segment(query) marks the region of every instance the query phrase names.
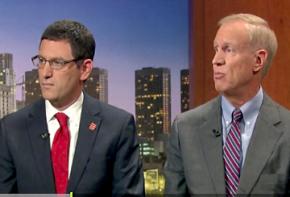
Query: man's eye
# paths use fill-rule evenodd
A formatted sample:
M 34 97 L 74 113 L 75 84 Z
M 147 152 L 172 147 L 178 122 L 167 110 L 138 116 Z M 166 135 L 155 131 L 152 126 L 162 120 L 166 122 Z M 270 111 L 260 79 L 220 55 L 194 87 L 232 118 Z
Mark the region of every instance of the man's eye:
M 232 48 L 226 48 L 226 52 L 232 52 L 233 51 Z
M 43 58 L 39 58 L 39 63 L 41 64 L 45 64 L 46 60 Z
M 232 47 L 226 46 L 224 48 L 223 46 L 223 51 L 229 53 L 233 52 L 234 51 Z
M 63 60 L 54 60 L 53 63 L 54 65 L 61 66 L 65 63 L 64 62 Z

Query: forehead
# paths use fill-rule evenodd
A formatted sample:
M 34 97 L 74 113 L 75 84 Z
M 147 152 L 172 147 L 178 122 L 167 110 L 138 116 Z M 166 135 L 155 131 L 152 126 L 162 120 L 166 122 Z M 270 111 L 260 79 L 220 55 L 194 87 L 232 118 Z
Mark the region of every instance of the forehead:
M 228 22 L 222 25 L 221 25 L 216 34 L 214 41 L 214 45 L 217 45 L 225 43 L 234 44 L 238 44 L 236 45 L 243 44 L 248 44 L 250 40 L 249 33 L 244 22 L 240 21 L 235 21 L 231 22 Z
M 70 44 L 67 40 L 56 40 L 58 41 L 53 40 L 43 39 L 40 44 L 39 49 L 39 53 L 48 57 L 70 57 L 72 56 L 72 52 Z
M 47 47 L 52 47 L 59 46 L 66 47 L 70 48 L 70 44 L 68 40 L 55 40 L 44 39 L 42 40 L 41 40 L 39 49 L 40 48 L 44 46 Z

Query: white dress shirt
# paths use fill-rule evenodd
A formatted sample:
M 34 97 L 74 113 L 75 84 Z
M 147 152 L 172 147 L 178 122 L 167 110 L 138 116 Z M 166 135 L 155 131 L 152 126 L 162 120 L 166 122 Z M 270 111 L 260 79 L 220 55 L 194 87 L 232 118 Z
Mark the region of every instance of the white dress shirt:
M 241 165 L 242 167 L 245 161 L 247 151 L 255 125 L 263 100 L 263 92 L 262 88 L 260 88 L 256 95 L 250 100 L 243 104 L 240 108 L 243 114 L 243 119 L 240 124 L 241 130 L 242 158 Z M 235 108 L 223 95 L 222 98 L 222 115 L 223 137 L 223 141 L 225 145 L 226 138 L 231 126 L 232 117 L 232 113 Z
M 61 112 L 66 114 L 68 117 L 68 126 L 70 133 L 70 140 L 69 155 L 69 159 L 68 176 L 70 176 L 71 168 L 74 155 L 78 136 L 82 106 L 83 101 L 84 97 L 83 92 L 79 97 L 73 104 L 63 111 L 59 111 L 54 107 L 51 104 L 48 100 L 45 100 L 46 115 L 49 135 L 50 137 L 50 146 L 52 147 L 54 137 L 56 133 L 56 132 L 60 126 L 56 118 L 54 117 L 57 112 Z

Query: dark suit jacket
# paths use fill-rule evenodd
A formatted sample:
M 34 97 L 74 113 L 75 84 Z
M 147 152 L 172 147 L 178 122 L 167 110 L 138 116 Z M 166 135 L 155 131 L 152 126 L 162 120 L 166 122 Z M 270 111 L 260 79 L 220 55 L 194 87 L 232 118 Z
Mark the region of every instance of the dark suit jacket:
M 222 143 L 221 105 L 220 96 L 197 108 L 184 113 L 177 117 L 173 125 L 172 132 L 168 143 L 167 160 L 165 167 L 166 185 L 165 193 L 170 194 L 225 194 L 225 185 Z M 238 189 L 238 193 L 243 194 L 285 194 L 289 187 L 290 147 L 290 112 L 270 99 L 265 93 L 264 98 L 255 126 L 241 173 L 240 182 Z
M 139 155 L 139 150 L 135 130 L 135 125 L 133 117 L 126 112 L 109 105 L 100 102 L 85 94 L 82 110 L 78 138 L 67 191 L 82 194 L 96 194 L 101 193 L 106 196 L 113 195 L 131 194 L 140 196 L 144 195 L 144 186 L 142 164 Z M 45 101 L 42 99 L 35 103 L 5 117 L 1 120 L 0 143 L 0 193 L 55 193 L 54 177 L 52 167 L 49 137 L 45 137 L 44 133 L 48 131 L 46 120 L 45 107 Z M 97 127 L 94 131 L 89 130 L 89 126 L 91 122 L 96 123 Z

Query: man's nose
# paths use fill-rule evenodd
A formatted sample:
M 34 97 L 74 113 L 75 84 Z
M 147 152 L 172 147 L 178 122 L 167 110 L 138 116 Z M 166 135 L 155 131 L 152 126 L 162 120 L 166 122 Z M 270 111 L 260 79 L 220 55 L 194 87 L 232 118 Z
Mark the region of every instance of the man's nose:
M 42 72 L 44 77 L 47 78 L 51 77 L 53 73 L 53 69 L 51 67 L 49 62 L 47 60 L 43 66 L 42 70 L 44 71 Z
M 215 54 L 212 60 L 212 65 L 215 66 L 213 65 L 219 66 L 225 64 L 225 60 L 223 55 L 222 52 L 217 51 L 216 53 L 215 51 Z

